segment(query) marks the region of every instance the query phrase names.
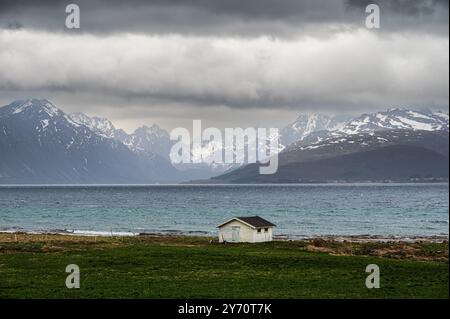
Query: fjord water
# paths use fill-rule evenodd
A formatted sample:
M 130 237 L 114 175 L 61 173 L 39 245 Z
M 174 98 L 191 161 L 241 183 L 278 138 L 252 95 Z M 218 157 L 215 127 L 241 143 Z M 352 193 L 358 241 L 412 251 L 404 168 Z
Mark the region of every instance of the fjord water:
M 165 185 L 143 186 L 0 186 L 0 231 L 72 231 L 89 234 L 164 233 L 215 234 L 215 226 L 233 216 L 244 216 L 259 215 L 278 225 L 275 234 L 292 236 L 337 235 L 386 235 L 403 236 L 426 235 L 448 235 L 449 203 L 449 184 L 322 184 L 318 185 Z

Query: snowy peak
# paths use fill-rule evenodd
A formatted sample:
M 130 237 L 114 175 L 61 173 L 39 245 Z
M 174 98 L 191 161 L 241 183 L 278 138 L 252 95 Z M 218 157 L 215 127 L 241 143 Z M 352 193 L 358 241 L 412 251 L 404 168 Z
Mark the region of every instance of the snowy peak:
M 322 131 L 330 131 L 339 129 L 343 127 L 347 121 L 349 121 L 352 117 L 348 115 L 342 115 L 332 116 L 325 114 L 305 114 L 300 115 L 294 122 L 282 129 L 281 134 L 280 142 L 284 145 L 288 145 L 294 142 L 302 140 L 311 134 L 315 132 Z
M 27 99 L 25 100 L 19 100 L 12 103 L 2 108 L 0 112 L 0 117 L 11 115 L 27 114 L 41 117 L 47 117 L 52 118 L 56 116 L 63 115 L 63 112 L 46 99 Z
M 42 133 L 48 131 L 49 129 L 56 130 L 57 123 L 65 122 L 64 117 L 65 116 L 64 112 L 59 109 L 47 100 L 45 99 L 28 99 L 24 100 L 18 100 L 11 103 L 10 104 L 0 108 L 0 119 L 4 119 L 9 123 L 17 121 L 26 121 L 28 126 L 37 132 Z M 7 130 L 3 126 L 2 131 L 6 134 Z
M 29 99 L 25 100 L 18 100 L 4 107 L 0 108 L 0 120 L 2 123 L 0 127 L 4 134 L 12 139 L 19 139 L 26 135 L 27 142 L 35 142 L 40 148 L 45 144 L 63 147 L 68 153 L 71 149 L 81 147 L 81 145 L 87 145 L 91 142 L 96 143 L 102 138 L 93 132 L 88 127 L 77 124 L 70 117 L 47 100 L 43 99 Z
M 134 151 L 147 154 L 156 154 L 161 156 L 164 158 L 169 159 L 170 148 L 174 144 L 170 139 L 169 133 L 155 124 L 150 127 L 146 126 L 139 127 L 131 134 L 123 137 L 121 141 L 131 149 Z
M 105 118 L 97 117 L 90 117 L 83 113 L 73 113 L 68 115 L 68 119 L 77 125 L 82 125 L 87 127 L 95 133 L 103 137 L 117 140 L 127 146 L 131 150 L 143 154 L 152 155 L 157 154 L 165 158 L 168 158 L 171 145 L 170 137 L 168 133 L 157 125 L 147 126 L 143 126 L 137 129 L 132 134 L 128 134 L 124 131 L 120 129 L 116 129 L 112 122 Z
M 412 110 L 395 108 L 387 110 L 388 111 L 369 114 L 364 114 L 354 119 L 348 123 L 342 128 L 339 131 L 346 134 L 352 134 L 369 133 L 377 131 L 386 130 L 404 129 L 411 130 L 422 130 L 429 131 L 448 130 L 448 115 L 442 112 L 420 111 L 416 111 Z
M 411 132 L 419 132 L 423 131 L 434 132 L 442 131 L 448 134 L 449 128 L 449 118 L 448 114 L 441 111 L 435 112 L 428 110 L 419 111 L 406 109 L 394 108 L 386 111 L 369 114 L 363 114 L 346 123 L 341 129 L 334 130 L 314 132 L 302 139 L 294 142 L 284 149 L 286 152 L 297 149 L 313 149 L 331 142 L 334 144 L 338 143 L 342 145 L 348 141 L 357 145 L 360 143 L 357 136 L 374 135 L 380 132 L 394 132 L 405 131 L 405 136 Z
M 30 99 L 14 102 L 0 109 L 0 183 L 32 183 L 43 184 L 47 183 L 56 184 L 79 183 L 83 184 L 96 183 L 146 183 L 170 181 L 175 181 L 180 178 L 177 171 L 172 167 L 168 161 L 156 156 L 144 156 L 133 152 L 127 147 L 115 139 L 107 138 L 95 132 L 105 132 L 114 128 L 106 119 L 92 118 L 78 114 L 70 116 L 58 109 L 52 104 L 45 100 Z
M 281 132 L 280 143 L 291 148 L 300 145 L 313 144 L 329 138 L 333 138 L 348 135 L 371 133 L 388 130 L 415 130 L 432 131 L 449 130 L 449 114 L 441 111 L 435 112 L 428 110 L 423 110 L 419 111 L 402 108 L 391 108 L 386 111 L 360 115 L 356 117 L 352 117 L 348 115 L 332 116 L 321 114 L 303 114 L 298 117 L 296 121 L 285 127 Z
M 97 134 L 103 137 L 110 138 L 115 138 L 115 136 L 117 131 L 113 124 L 109 120 L 105 118 L 95 117 L 90 117 L 83 113 L 78 112 L 76 113 L 72 113 L 68 115 L 71 121 L 79 125 L 84 125 Z
M 331 120 L 330 116 L 322 114 L 301 114 L 297 119 L 291 126 L 292 130 L 299 132 L 302 134 L 306 135 L 314 131 L 323 130 L 327 128 Z
M 155 124 L 150 127 L 146 126 L 139 127 L 139 128 L 135 130 L 134 135 L 143 137 L 144 138 L 149 139 L 154 137 L 155 138 L 170 138 L 168 132 L 159 127 L 159 126 Z

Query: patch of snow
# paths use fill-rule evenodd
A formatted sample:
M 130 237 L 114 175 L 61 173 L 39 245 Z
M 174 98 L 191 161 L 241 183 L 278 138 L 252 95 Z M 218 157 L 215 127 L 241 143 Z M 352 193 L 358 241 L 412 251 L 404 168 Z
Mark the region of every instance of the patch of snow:
M 442 119 L 447 122 L 449 121 L 449 114 L 447 113 L 440 112 L 437 112 L 433 113 L 433 115 L 438 117 Z
M 94 132 L 102 137 L 107 138 L 114 138 L 114 134 L 116 130 L 112 123 L 108 119 L 104 118 L 96 117 L 89 117 L 83 113 L 77 112 L 79 113 L 73 113 L 69 114 L 67 118 L 70 122 L 79 127 L 79 126 L 83 125 L 87 127 Z
M 49 123 L 49 120 L 47 119 L 45 119 L 41 121 L 42 130 L 43 128 L 44 130 L 48 127 Z
M 387 116 L 380 113 L 379 112 L 376 116 L 376 118 L 377 118 L 382 121 L 385 122 L 387 118 Z
M 395 119 L 390 119 L 389 121 L 390 125 L 394 126 L 392 127 L 401 128 L 409 128 L 408 125 L 406 125 L 403 123 Z
M 59 114 L 60 110 L 51 103 L 49 101 L 45 100 L 41 100 L 40 102 L 42 103 L 47 114 L 51 117 L 55 116 Z
M 430 117 L 423 114 L 419 113 L 415 111 L 408 111 L 407 114 L 415 118 L 418 118 L 430 120 L 433 118 L 430 118 Z
M 72 119 L 70 116 L 66 115 L 64 116 L 67 121 L 72 125 L 76 127 L 80 127 L 81 125 Z
M 312 145 L 305 147 L 301 148 L 302 150 L 309 149 L 315 149 L 325 146 L 323 145 Z
M 28 100 L 26 101 L 22 104 L 17 107 L 16 108 L 13 112 L 12 114 L 17 114 L 22 112 L 27 108 L 32 105 L 32 104 L 31 100 Z
M 408 119 L 403 117 L 399 117 L 398 119 L 402 122 L 407 124 L 409 127 L 410 128 L 416 130 L 420 130 L 433 131 L 435 128 L 432 124 L 426 123 L 421 122 Z

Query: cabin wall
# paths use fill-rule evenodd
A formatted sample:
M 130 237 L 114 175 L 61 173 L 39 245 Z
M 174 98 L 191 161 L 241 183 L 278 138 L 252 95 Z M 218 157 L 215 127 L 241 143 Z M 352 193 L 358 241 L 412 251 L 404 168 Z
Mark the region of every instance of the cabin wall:
M 229 242 L 233 242 L 232 235 L 232 226 L 236 226 L 240 227 L 239 234 L 239 242 L 253 242 L 254 240 L 254 232 L 252 228 L 246 225 L 241 223 L 238 221 L 233 221 L 218 229 L 219 230 L 218 235 L 219 239 L 219 243 L 224 241 Z
M 254 229 L 238 221 L 233 221 L 218 229 L 218 236 L 219 242 L 233 242 L 233 233 L 232 228 L 237 226 L 240 227 L 239 232 L 239 242 L 261 242 L 272 241 L 273 235 L 273 231 L 272 227 L 269 227 L 267 232 L 264 231 L 264 227 L 259 234 L 256 229 Z
M 257 232 L 257 230 L 254 230 L 254 233 L 253 242 L 263 242 L 272 241 L 273 234 L 272 229 L 272 227 L 269 227 L 267 232 L 264 231 L 264 228 L 262 228 L 260 233 Z

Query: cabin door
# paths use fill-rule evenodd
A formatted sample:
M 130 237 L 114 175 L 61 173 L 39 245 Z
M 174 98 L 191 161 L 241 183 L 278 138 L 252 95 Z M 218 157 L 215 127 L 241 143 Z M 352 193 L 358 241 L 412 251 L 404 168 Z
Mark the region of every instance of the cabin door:
M 239 242 L 239 238 L 240 228 L 239 226 L 233 226 L 231 227 L 232 233 L 232 242 Z

